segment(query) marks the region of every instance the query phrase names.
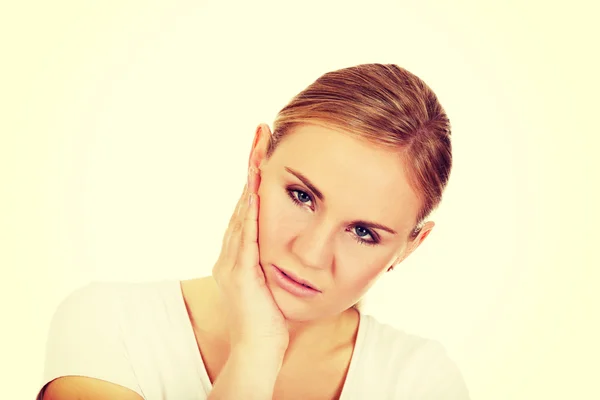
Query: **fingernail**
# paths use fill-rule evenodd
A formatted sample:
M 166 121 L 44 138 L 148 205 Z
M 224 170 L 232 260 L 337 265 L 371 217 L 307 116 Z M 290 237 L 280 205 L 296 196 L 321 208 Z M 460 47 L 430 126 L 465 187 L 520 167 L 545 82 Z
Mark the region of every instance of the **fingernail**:
M 253 201 L 253 196 L 252 192 L 249 196 L 249 205 L 252 205 Z

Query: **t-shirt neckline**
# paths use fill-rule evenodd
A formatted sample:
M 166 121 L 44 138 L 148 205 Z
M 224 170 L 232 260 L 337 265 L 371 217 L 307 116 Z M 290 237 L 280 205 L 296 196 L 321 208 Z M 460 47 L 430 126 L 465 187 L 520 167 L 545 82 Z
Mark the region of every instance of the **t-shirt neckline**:
M 211 382 L 201 353 L 198 346 L 192 324 L 187 311 L 181 285 L 181 281 L 175 281 L 176 296 L 178 300 L 180 313 L 179 316 L 184 327 L 182 334 L 182 340 L 189 349 L 194 352 L 195 366 L 202 385 L 207 393 L 211 391 L 213 386 Z M 359 319 L 357 335 L 350 362 L 339 400 L 344 400 L 349 385 L 351 384 L 354 372 L 359 361 L 357 361 L 361 354 L 364 343 L 367 329 L 367 315 L 365 315 L 358 309 Z

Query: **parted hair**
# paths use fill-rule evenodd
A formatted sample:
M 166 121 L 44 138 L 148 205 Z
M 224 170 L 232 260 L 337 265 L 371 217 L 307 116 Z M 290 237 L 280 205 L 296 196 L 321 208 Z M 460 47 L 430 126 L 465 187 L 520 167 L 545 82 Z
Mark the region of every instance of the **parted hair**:
M 441 201 L 443 192 L 448 182 L 452 165 L 451 130 L 449 119 L 431 88 L 421 79 L 405 69 L 393 64 L 374 64 L 358 65 L 329 72 L 323 75 L 294 97 L 278 113 L 273 124 L 273 132 L 267 153 L 267 158 L 275 151 L 278 145 L 296 126 L 306 123 L 318 124 L 347 133 L 358 139 L 397 153 L 406 169 L 411 187 L 419 198 L 421 206 L 407 240 L 412 240 L 417 237 L 426 219 L 438 206 Z

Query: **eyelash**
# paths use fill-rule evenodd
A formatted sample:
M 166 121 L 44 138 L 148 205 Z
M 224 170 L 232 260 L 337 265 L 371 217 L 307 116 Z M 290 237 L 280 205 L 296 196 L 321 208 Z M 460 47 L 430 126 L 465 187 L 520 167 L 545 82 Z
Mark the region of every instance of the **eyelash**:
M 372 241 L 364 240 L 359 236 L 355 234 L 353 236 L 356 241 L 360 244 L 370 246 L 378 245 L 379 241 L 374 233 L 368 229 L 360 226 L 356 226 L 363 228 L 373 240 Z M 306 203 L 303 203 L 299 200 L 296 197 L 293 193 L 302 193 L 308 196 L 311 202 L 313 201 L 312 196 L 306 192 L 301 190 L 288 188 L 286 191 L 291 200 L 299 207 L 304 207 Z

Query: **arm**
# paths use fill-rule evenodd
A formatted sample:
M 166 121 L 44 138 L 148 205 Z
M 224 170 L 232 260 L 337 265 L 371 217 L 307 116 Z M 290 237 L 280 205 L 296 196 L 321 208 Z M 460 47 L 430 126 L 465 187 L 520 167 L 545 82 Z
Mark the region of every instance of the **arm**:
M 122 386 L 97 379 L 85 377 L 72 376 L 58 378 L 54 380 L 47 385 L 40 400 L 78 400 L 82 399 L 89 400 L 101 400 L 105 399 L 124 400 L 143 400 L 141 396 L 133 391 Z
M 230 400 L 243 398 L 249 400 L 261 400 L 272 399 L 275 385 L 283 360 L 283 355 L 270 349 L 265 351 L 260 351 L 255 348 L 243 347 L 238 347 L 232 351 L 223 369 L 219 375 L 211 392 L 207 400 Z
M 92 399 L 111 398 L 117 400 L 139 400 L 143 397 L 124 347 L 118 323 L 118 305 L 110 285 L 104 284 L 90 284 L 72 292 L 58 306 L 53 316 L 48 332 L 42 381 L 39 388 L 44 387 L 43 395 L 36 396 L 38 400 L 47 399 Z

